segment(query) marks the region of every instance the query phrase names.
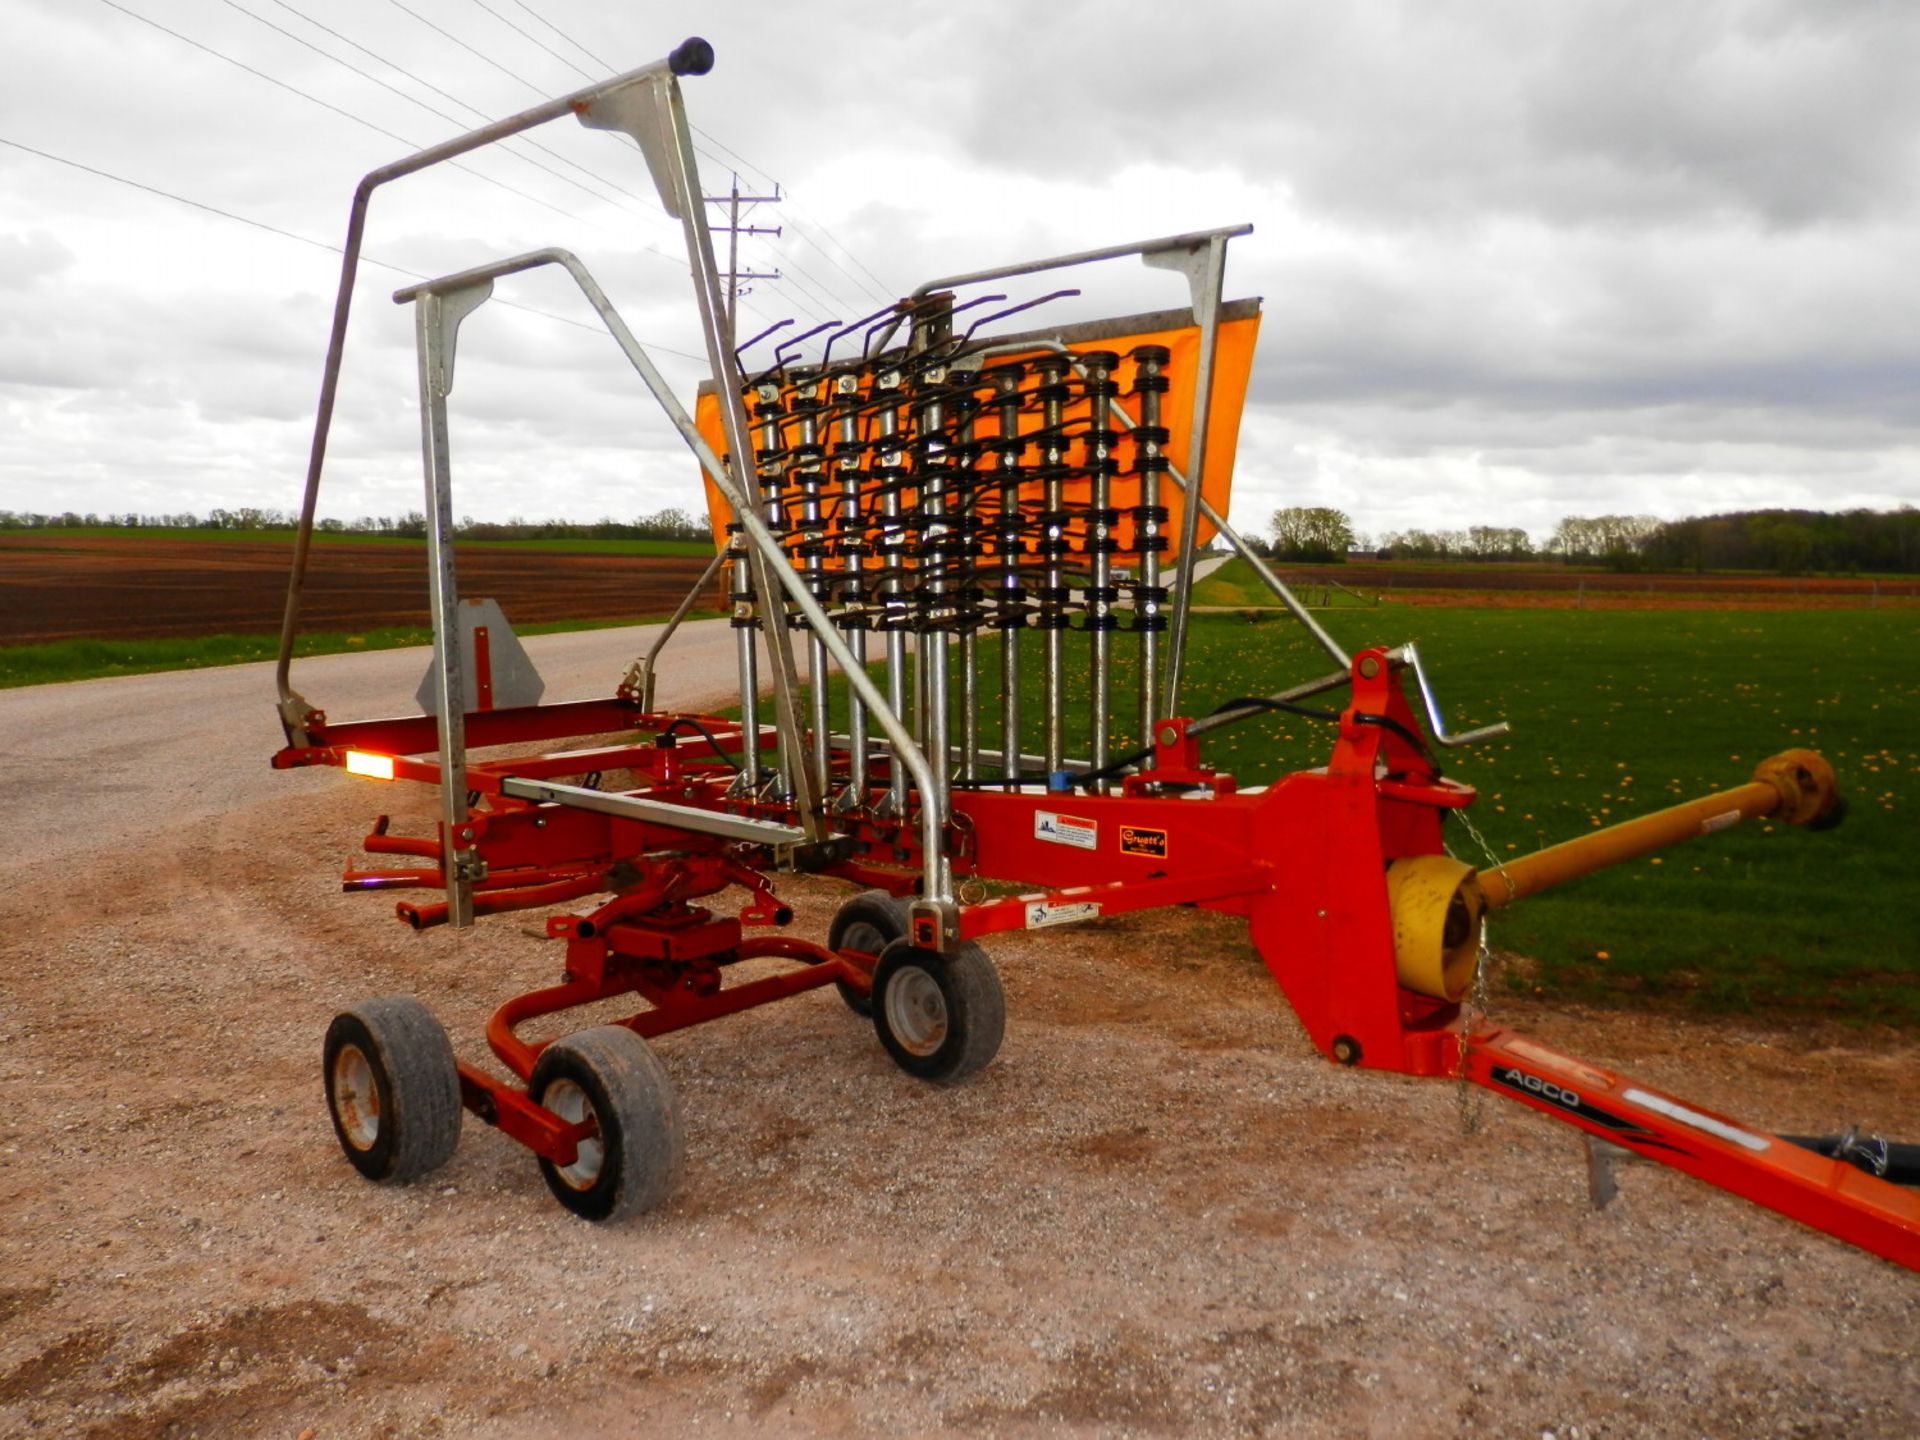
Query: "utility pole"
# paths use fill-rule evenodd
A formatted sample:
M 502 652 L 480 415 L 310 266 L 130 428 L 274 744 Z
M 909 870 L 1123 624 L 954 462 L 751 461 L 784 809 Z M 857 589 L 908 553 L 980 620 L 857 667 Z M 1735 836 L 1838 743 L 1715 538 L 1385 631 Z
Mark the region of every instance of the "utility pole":
M 741 223 L 743 206 L 778 203 L 782 197 L 777 183 L 772 195 L 743 195 L 740 190 L 739 175 L 734 173 L 729 195 L 703 197 L 706 203 L 728 206 L 728 223 L 710 225 L 711 230 L 728 232 L 728 290 L 726 312 L 726 328 L 729 348 L 736 342 L 737 300 L 748 288 L 743 282 L 764 279 L 780 279 L 780 272 L 741 271 L 738 267 L 738 243 L 740 235 L 782 235 L 782 226 L 764 227 Z

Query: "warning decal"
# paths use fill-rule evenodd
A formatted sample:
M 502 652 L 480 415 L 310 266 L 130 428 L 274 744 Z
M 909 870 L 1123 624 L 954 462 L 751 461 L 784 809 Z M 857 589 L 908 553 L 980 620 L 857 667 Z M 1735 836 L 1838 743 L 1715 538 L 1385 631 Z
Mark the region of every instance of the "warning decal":
M 1087 850 L 1097 849 L 1098 823 L 1093 820 L 1037 810 L 1034 819 L 1034 835 L 1037 840 L 1066 845 Z
M 1096 902 L 1052 903 L 1042 902 L 1028 902 L 1025 907 L 1025 924 L 1028 929 L 1042 928 L 1047 926 L 1071 923 L 1098 918 L 1102 907 Z
M 1163 829 L 1122 824 L 1119 828 L 1119 848 L 1123 854 L 1164 860 L 1168 854 L 1168 832 Z

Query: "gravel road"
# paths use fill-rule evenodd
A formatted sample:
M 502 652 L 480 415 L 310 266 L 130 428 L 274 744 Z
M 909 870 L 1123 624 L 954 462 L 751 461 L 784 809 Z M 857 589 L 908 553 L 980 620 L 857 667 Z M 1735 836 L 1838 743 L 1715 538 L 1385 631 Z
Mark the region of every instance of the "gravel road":
M 40 859 L 64 858 L 136 842 L 153 831 L 228 817 L 255 805 L 280 806 L 339 786 L 337 772 L 274 772 L 263 762 L 283 743 L 275 708 L 272 664 L 252 664 L 0 690 L 0 797 Z M 291 670 L 294 688 L 336 721 L 419 712 L 413 697 L 432 655 L 427 647 L 300 659 Z M 533 636 L 522 641 L 545 681 L 544 704 L 612 695 L 629 664 L 649 648 L 660 627 L 640 626 Z M 658 693 L 661 705 L 684 707 L 727 703 L 735 672 L 732 633 L 723 619 L 683 624 L 663 656 Z
M 432 794 L 319 772 L 275 774 L 270 668 L 254 666 L 0 692 L 0 777 L 15 835 L 0 925 L 0 1433 L 91 1436 L 1007 1435 L 1907 1436 L 1920 1432 L 1920 1280 L 1902 1271 L 1655 1166 L 1627 1168 L 1613 1206 L 1593 1213 L 1572 1132 L 1489 1097 L 1467 1135 L 1453 1086 L 1334 1069 L 1312 1055 L 1237 923 L 1192 911 L 1156 912 L 996 943 L 1011 1015 L 1001 1059 L 966 1086 L 939 1091 L 908 1080 L 829 991 L 669 1038 L 658 1046 L 686 1108 L 690 1163 L 673 1199 L 637 1223 L 594 1228 L 557 1209 L 524 1151 L 473 1123 L 450 1166 L 407 1189 L 368 1186 L 339 1157 L 320 1098 L 319 1039 L 340 1005 L 403 989 L 426 999 L 470 1057 L 494 1002 L 555 976 L 559 961 L 526 915 L 416 936 L 376 897 L 340 895 L 338 871 L 377 809 L 424 829 Z M 1550 1042 L 1766 1126 L 1825 1131 L 1854 1120 L 1910 1139 L 1920 1128 L 1920 1050 L 1896 1031 L 1772 1027 L 1557 1009 L 1513 1002 L 1500 1016 Z M 413 692 L 425 655 L 394 652 L 304 662 L 298 686 L 338 719 L 395 710 Z M 604 630 L 530 640 L 554 700 L 608 693 L 646 633 Z M 691 706 L 721 698 L 732 673 L 724 624 L 690 626 L 662 696 Z M 819 881 L 785 885 L 802 933 L 819 934 L 841 892 Z

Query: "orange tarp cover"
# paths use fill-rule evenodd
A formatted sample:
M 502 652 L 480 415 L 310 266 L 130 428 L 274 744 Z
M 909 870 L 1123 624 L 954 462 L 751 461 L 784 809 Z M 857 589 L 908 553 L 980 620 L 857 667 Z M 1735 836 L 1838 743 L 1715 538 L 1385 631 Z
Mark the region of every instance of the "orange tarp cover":
M 1171 435 L 1164 451 L 1184 474 L 1189 457 L 1200 334 L 1197 324 L 1069 344 L 1075 352 L 1107 351 L 1119 354 L 1117 403 L 1137 422 L 1140 417 L 1140 398 L 1130 394 L 1137 366 L 1130 355 L 1139 346 L 1160 345 L 1171 353 L 1165 369 L 1171 388 L 1163 398 L 1161 423 Z M 1219 323 L 1203 485 L 1203 496 L 1220 514 L 1227 511 L 1241 418 L 1260 317 L 1256 314 Z M 1139 504 L 1140 478 L 1132 473 L 1135 444 L 1118 423 L 1122 435 L 1117 454 L 1121 472 L 1110 481 L 1110 506 L 1123 510 Z M 717 454 L 727 454 L 716 397 L 709 391 L 698 396 L 695 420 Z M 716 546 L 724 547 L 732 510 L 703 471 L 709 515 Z M 1181 487 L 1169 476 L 1162 476 L 1159 500 L 1171 513 L 1161 532 L 1178 541 L 1183 506 Z M 975 417 L 975 439 L 990 439 L 998 435 L 998 420 L 993 404 L 984 402 Z M 1090 481 L 1082 476 L 1063 485 L 1064 502 L 1069 507 L 1089 505 Z M 1088 402 L 1077 399 L 1065 411 L 1065 427 L 1071 435 L 1087 428 Z M 1036 512 L 1042 507 L 1043 482 L 1032 478 L 1021 485 L 1021 506 Z M 834 496 L 843 481 L 830 459 L 823 465 L 825 495 Z M 1022 433 L 1041 428 L 1039 406 L 1028 404 L 1021 415 Z M 993 356 L 987 366 L 1021 360 L 1037 363 L 1048 351 Z M 1132 546 L 1132 521 L 1124 515 L 1117 534 L 1124 551 Z M 997 457 L 988 454 L 979 462 L 978 473 L 990 477 Z M 1197 543 L 1204 544 L 1215 531 L 1202 515 Z M 863 413 L 860 439 L 872 439 L 871 411 Z M 781 484 L 782 501 L 797 501 L 798 489 L 789 482 Z M 1068 464 L 1077 463 L 1083 448 L 1077 440 L 1068 445 Z M 844 568 L 844 558 L 835 555 L 826 562 L 829 570 Z M 836 442 L 830 422 L 821 440 L 830 447 Z M 903 497 L 906 508 L 913 507 L 911 486 Z M 1028 451 L 1024 464 L 1035 465 L 1035 451 Z M 1023 387 L 1030 389 L 1036 383 L 1030 371 Z M 750 422 L 750 432 L 758 439 L 761 427 Z M 984 385 L 976 393 L 985 398 L 989 392 Z M 793 443 L 789 429 L 782 444 Z M 862 511 L 874 508 L 863 499 Z

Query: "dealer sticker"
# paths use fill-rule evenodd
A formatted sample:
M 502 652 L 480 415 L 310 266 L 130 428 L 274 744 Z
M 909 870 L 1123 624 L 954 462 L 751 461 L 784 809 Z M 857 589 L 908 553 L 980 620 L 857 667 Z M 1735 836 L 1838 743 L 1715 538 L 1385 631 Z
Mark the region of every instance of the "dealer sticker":
M 1102 910 L 1098 902 L 1050 903 L 1043 902 L 1028 902 L 1025 907 L 1026 928 L 1031 929 L 1055 925 L 1072 923 L 1097 918 Z
M 1096 850 L 1098 841 L 1098 823 L 1093 820 L 1043 811 L 1035 811 L 1034 834 L 1037 840 L 1088 850 Z
M 1122 824 L 1119 828 L 1119 847 L 1122 854 L 1163 860 L 1168 854 L 1168 832 L 1164 829 Z

